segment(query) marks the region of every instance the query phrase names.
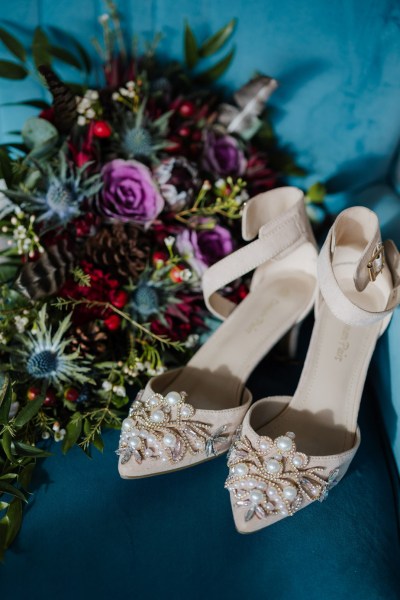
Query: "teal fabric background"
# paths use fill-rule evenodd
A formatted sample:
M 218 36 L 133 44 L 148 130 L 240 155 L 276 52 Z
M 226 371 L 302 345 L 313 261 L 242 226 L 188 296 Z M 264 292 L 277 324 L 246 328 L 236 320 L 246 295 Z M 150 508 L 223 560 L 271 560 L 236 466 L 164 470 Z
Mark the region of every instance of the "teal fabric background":
M 334 214 L 349 204 L 365 204 L 377 211 L 382 221 L 385 237 L 393 237 L 400 245 L 400 164 L 397 158 L 400 136 L 400 81 L 398 75 L 400 48 L 400 5 L 397 0 L 343 0 L 333 3 L 316 0 L 306 0 L 295 5 L 291 0 L 199 0 L 119 0 L 118 5 L 125 17 L 127 30 L 136 32 L 144 39 L 152 39 L 156 31 L 165 34 L 159 50 L 173 57 L 181 57 L 183 24 L 186 17 L 200 38 L 215 31 L 233 17 L 239 18 L 235 41 L 237 48 L 235 60 L 221 82 L 231 89 L 242 84 L 257 70 L 275 76 L 281 83 L 270 103 L 273 122 L 280 140 L 293 154 L 309 176 L 292 182 L 305 187 L 317 181 L 325 181 L 328 187 L 327 205 Z M 0 19 L 27 40 L 35 26 L 56 27 L 76 34 L 94 57 L 95 53 L 90 41 L 93 36 L 102 36 L 98 17 L 104 10 L 103 0 L 1 0 Z M 397 423 L 400 412 L 400 371 L 397 367 L 400 351 L 400 324 L 398 316 L 380 345 L 375 361 L 377 370 L 392 374 L 379 379 L 379 393 L 390 440 L 400 469 L 400 428 Z M 44 96 L 45 92 L 37 82 L 5 82 L 0 80 L 0 103 Z M 24 119 L 36 111 L 23 107 L 0 106 L 0 135 L 2 139 L 13 139 L 6 132 L 20 129 Z M 61 72 L 70 81 L 78 75 L 69 67 Z M 381 350 L 385 344 L 392 349 L 389 356 Z M 6 52 L 0 47 L 0 58 L 6 58 Z
M 388 332 L 377 346 L 361 423 L 363 442 L 349 474 L 325 504 L 315 506 L 260 533 L 242 537 L 234 532 L 227 496 L 222 487 L 226 472 L 223 458 L 184 472 L 131 483 L 118 479 L 115 454 L 116 434 L 107 434 L 105 455 L 90 462 L 76 450 L 65 460 L 56 447 L 56 456 L 44 462 L 35 479 L 35 494 L 27 512 L 24 529 L 0 571 L 0 594 L 5 600 L 29 597 L 33 600 L 52 594 L 63 600 L 70 597 L 103 599 L 120 596 L 185 599 L 210 598 L 302 598 L 313 599 L 391 600 L 399 597 L 398 576 L 400 553 L 396 515 L 397 505 L 382 434 L 372 395 L 373 385 L 382 410 L 388 436 L 400 464 L 400 314 L 398 310 Z M 301 183 L 302 187 L 319 180 L 328 182 L 328 206 L 333 213 L 349 204 L 364 203 L 379 212 L 386 234 L 400 243 L 400 169 L 396 160 L 400 129 L 400 80 L 398 74 L 400 50 L 400 5 L 397 0 L 306 0 L 297 3 L 290 0 L 121 0 L 117 3 L 127 19 L 128 28 L 148 38 L 160 30 L 166 35 L 159 49 L 173 57 L 181 56 L 183 19 L 187 17 L 199 37 L 208 35 L 236 15 L 239 21 L 235 37 L 237 56 L 222 82 L 231 88 L 243 84 L 256 69 L 278 78 L 281 85 L 271 100 L 271 114 L 278 136 L 309 174 Z M 27 37 L 36 25 L 55 26 L 76 34 L 89 50 L 91 36 L 101 33 L 97 19 L 104 9 L 101 0 L 1 0 L 0 17 L 13 31 Z M 287 393 L 288 372 L 262 365 L 251 381 L 258 398 L 276 391 Z M 45 94 L 36 82 L 21 84 L 0 80 L 0 104 Z M 6 132 L 18 129 L 32 112 L 30 108 L 0 107 L 0 133 L 2 140 L 10 139 Z M 75 76 L 71 68 L 62 73 L 70 80 Z M 291 373 L 293 387 L 300 367 Z M 274 384 L 273 375 L 286 384 Z
M 256 534 L 240 536 L 234 529 L 228 493 L 222 488 L 227 472 L 225 457 L 172 474 L 133 481 L 120 480 L 117 470 L 117 458 L 113 452 L 118 442 L 117 432 L 109 432 L 105 437 L 106 449 L 103 457 L 96 453 L 90 462 L 78 448 L 65 458 L 54 444 L 55 455 L 42 464 L 36 476 L 33 500 L 28 509 L 23 530 L 0 569 L 1 598 L 5 600 L 39 600 L 52 596 L 62 600 L 107 600 L 122 598 L 158 600 L 245 600 L 253 598 L 284 600 L 397 600 L 400 555 L 395 496 L 373 396 L 364 394 L 360 424 L 364 441 L 346 476 L 324 503 L 318 503 Z M 301 369 L 301 363 L 289 365 L 269 359 L 259 366 L 249 382 L 256 399 L 262 397 L 267 389 L 272 394 L 293 392 Z M 302 341 L 306 346 L 307 334 L 303 328 Z

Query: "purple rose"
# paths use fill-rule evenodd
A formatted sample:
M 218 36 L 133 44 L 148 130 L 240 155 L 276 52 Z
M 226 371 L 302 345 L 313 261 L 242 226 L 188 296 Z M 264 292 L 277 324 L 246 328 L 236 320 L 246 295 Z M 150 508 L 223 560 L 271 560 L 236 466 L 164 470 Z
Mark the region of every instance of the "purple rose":
M 206 136 L 203 153 L 203 165 L 205 169 L 216 175 L 223 177 L 231 175 L 238 176 L 243 174 L 245 170 L 247 162 L 243 153 L 239 147 L 238 143 L 234 137 L 227 135 L 218 135 L 212 132 L 208 132 Z
M 191 266 L 196 273 L 201 276 L 209 266 L 232 252 L 233 248 L 233 241 L 230 231 L 221 226 L 217 225 L 210 229 L 195 230 L 189 229 L 184 229 L 176 236 L 176 245 L 177 249 L 181 255 Z
M 134 160 L 115 159 L 106 164 L 103 169 L 102 174 L 104 184 L 98 202 L 99 209 L 104 216 L 120 221 L 148 225 L 157 217 L 164 207 L 164 201 L 157 188 L 150 171 L 144 164 Z

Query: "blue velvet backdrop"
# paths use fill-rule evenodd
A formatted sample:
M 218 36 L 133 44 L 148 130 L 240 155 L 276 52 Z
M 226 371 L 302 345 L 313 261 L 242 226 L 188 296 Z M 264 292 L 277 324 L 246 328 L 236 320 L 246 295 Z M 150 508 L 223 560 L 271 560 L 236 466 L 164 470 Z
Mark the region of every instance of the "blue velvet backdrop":
M 195 3 L 191 0 L 119 0 L 118 5 L 125 16 L 127 28 L 148 39 L 161 30 L 166 35 L 159 49 L 174 57 L 181 56 L 183 20 L 187 18 L 199 36 L 213 32 L 234 16 L 239 19 L 235 40 L 238 54 L 222 82 L 233 88 L 241 84 L 256 70 L 272 75 L 282 84 L 272 98 L 273 120 L 278 136 L 293 152 L 298 162 L 309 174 L 305 180 L 294 182 L 306 186 L 318 180 L 328 182 L 328 206 L 335 213 L 350 203 L 363 203 L 377 211 L 382 220 L 385 235 L 400 243 L 399 163 L 396 159 L 400 130 L 400 81 L 398 75 L 400 48 L 400 3 L 396 0 L 343 0 L 333 3 L 322 0 L 306 0 L 297 4 L 291 0 L 200 0 Z M 76 34 L 93 55 L 90 39 L 102 32 L 97 18 L 104 10 L 103 0 L 0 0 L 0 18 L 14 30 L 27 38 L 36 25 L 57 27 Z M 384 415 L 392 446 L 400 469 L 400 429 L 393 420 L 393 415 L 400 415 L 400 371 L 397 367 L 400 351 L 400 320 L 398 315 L 375 356 L 379 370 L 384 369 L 384 382 L 378 377 Z M 5 82 L 0 80 L 0 103 L 43 96 L 45 92 L 37 82 Z M 25 118 L 33 113 L 32 109 L 0 106 L 0 136 L 9 139 L 6 132 L 20 129 Z M 62 74 L 69 79 L 77 78 L 72 68 L 65 68 Z M 0 59 L 8 55 L 0 47 Z M 385 350 L 390 345 L 390 355 Z
M 26 527 L 8 561 L 9 568 L 0 588 L 1 597 L 20 600 L 26 591 L 33 600 L 47 594 L 103 599 L 128 593 L 134 597 L 147 589 L 148 598 L 223 598 L 246 598 L 256 594 L 263 598 L 313 598 L 396 599 L 396 569 L 400 556 L 395 527 L 394 503 L 373 415 L 365 427 L 364 444 L 351 472 L 326 505 L 312 509 L 265 532 L 239 541 L 232 529 L 227 501 L 220 487 L 225 473 L 222 459 L 181 474 L 138 484 L 118 481 L 112 451 L 115 436 L 109 435 L 105 458 L 95 460 L 91 469 L 78 453 L 73 460 L 58 458 L 46 464 L 36 484 L 51 478 L 55 483 L 38 491 L 27 516 Z M 157 30 L 166 33 L 159 50 L 179 57 L 182 49 L 182 27 L 185 16 L 199 36 L 211 33 L 233 16 L 240 18 L 236 34 L 237 55 L 223 82 L 232 87 L 242 84 L 256 69 L 275 76 L 282 84 L 271 100 L 275 130 L 309 174 L 303 186 L 318 180 L 328 181 L 330 209 L 334 212 L 351 203 L 364 203 L 379 212 L 386 233 L 400 242 L 400 167 L 396 160 L 400 128 L 400 80 L 398 71 L 400 51 L 400 3 L 396 0 L 305 0 L 297 3 L 292 0 L 119 0 L 118 5 L 127 18 L 128 28 L 150 38 Z M 26 35 L 37 25 L 57 26 L 77 35 L 90 50 L 89 38 L 101 32 L 96 18 L 105 10 L 101 0 L 0 0 L 0 16 L 14 32 Z M 373 381 L 377 389 L 389 437 L 400 467 L 400 343 L 400 315 L 398 310 L 388 333 L 380 342 L 374 361 Z M 0 104 L 44 94 L 36 82 L 18 83 L 0 81 Z M 0 107 L 0 136 L 5 140 L 8 131 L 19 129 L 31 109 Z M 72 80 L 74 70 L 65 68 L 64 75 Z M 25 572 L 33 582 L 26 588 Z M 0 58 L 7 58 L 1 47 Z

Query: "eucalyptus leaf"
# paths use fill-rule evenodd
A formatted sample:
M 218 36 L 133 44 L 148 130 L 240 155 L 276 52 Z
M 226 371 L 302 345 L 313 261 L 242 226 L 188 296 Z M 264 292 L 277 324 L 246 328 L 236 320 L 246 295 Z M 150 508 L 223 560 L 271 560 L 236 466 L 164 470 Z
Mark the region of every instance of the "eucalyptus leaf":
M 75 445 L 79 438 L 81 434 L 82 430 L 82 418 L 78 412 L 68 424 L 66 430 L 66 434 L 64 438 L 62 448 L 62 452 L 65 454 Z
M 2 436 L 2 440 L 1 440 L 4 452 L 10 462 L 14 462 L 14 458 L 12 454 L 11 446 L 11 442 L 12 440 L 10 432 L 7 430 L 5 430 Z
M 232 19 L 227 25 L 223 27 L 217 32 L 205 41 L 201 46 L 199 50 L 200 57 L 205 57 L 210 56 L 214 54 L 225 45 L 226 42 L 228 41 L 232 34 L 236 24 L 236 19 Z
M 28 70 L 23 66 L 10 61 L 4 60 L 0 60 L 0 77 L 2 78 L 14 80 L 22 80 L 26 78 L 28 74 Z
M 34 33 L 32 47 L 32 53 L 35 65 L 37 69 L 41 66 L 45 65 L 50 67 L 51 63 L 50 44 L 47 36 L 43 30 L 39 27 L 37 27 Z
M 20 485 L 23 490 L 27 491 L 32 477 L 32 475 L 36 465 L 34 461 L 26 465 L 20 473 L 19 476 L 19 481 Z
M 36 415 L 43 403 L 45 396 L 46 389 L 47 385 L 43 385 L 41 392 L 34 400 L 28 401 L 26 405 L 22 408 L 15 418 L 13 422 L 14 426 L 18 428 L 22 427 Z
M 3 373 L 0 373 L 0 386 L 1 384 L 0 393 L 0 424 L 5 425 L 8 423 L 9 417 L 9 413 L 12 400 L 12 389 L 10 381 L 8 375 L 4 375 Z
M 2 285 L 6 283 L 14 281 L 18 272 L 19 268 L 18 266 L 9 264 L 0 264 L 0 285 Z
M 192 30 L 188 23 L 185 23 L 184 42 L 185 60 L 187 65 L 190 70 L 195 67 L 199 59 L 199 57 L 196 39 Z
M 10 52 L 17 58 L 23 62 L 25 62 L 26 58 L 26 53 L 25 49 L 19 40 L 9 33 L 9 32 L 2 28 L 0 28 L 0 39 Z
M 22 521 L 22 502 L 18 499 L 14 499 L 10 504 L 6 514 L 9 520 L 8 531 L 7 529 L 6 548 L 7 548 L 11 545 L 18 533 L 21 527 Z
M 50 46 L 50 54 L 55 58 L 79 70 L 83 67 L 82 66 L 78 59 L 70 52 L 63 47 L 55 46 Z
M 98 451 L 102 453 L 104 449 L 104 443 L 100 433 L 96 433 L 93 439 L 93 445 Z
M 9 526 L 9 519 L 7 515 L 5 515 L 0 521 L 0 561 L 2 561 L 4 557 L 4 552 L 7 547 L 8 530 Z
M 2 501 L 0 501 L 0 511 L 2 511 L 6 509 L 9 505 L 9 503 Z
M 19 489 L 5 481 L 0 480 L 0 493 L 4 493 L 18 498 L 25 502 L 27 502 L 27 500 L 24 494 Z
M 29 149 L 36 149 L 45 146 L 53 147 L 58 142 L 58 131 L 49 121 L 36 117 L 30 117 L 24 124 L 21 134 L 24 142 Z
M 0 480 L 13 480 L 17 478 L 19 476 L 15 473 L 7 473 L 5 474 L 0 476 Z
M 21 457 L 30 457 L 43 458 L 51 456 L 51 453 L 45 451 L 38 447 L 27 444 L 20 442 L 14 441 L 14 444 L 17 455 Z
M 210 83 L 216 80 L 223 75 L 228 68 L 232 61 L 235 53 L 235 48 L 233 48 L 228 54 L 215 65 L 209 69 L 199 74 L 196 79 L 202 83 Z

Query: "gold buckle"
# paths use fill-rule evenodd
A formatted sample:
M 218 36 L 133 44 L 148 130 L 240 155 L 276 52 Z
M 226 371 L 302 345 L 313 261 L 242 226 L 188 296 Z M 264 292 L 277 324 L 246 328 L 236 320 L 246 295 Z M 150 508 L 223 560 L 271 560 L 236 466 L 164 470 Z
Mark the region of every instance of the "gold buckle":
M 369 272 L 370 281 L 374 282 L 379 274 L 381 273 L 385 265 L 385 259 L 384 246 L 381 241 L 375 248 L 372 256 L 370 260 L 367 265 Z

